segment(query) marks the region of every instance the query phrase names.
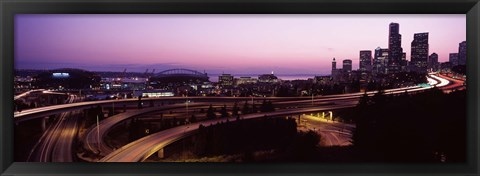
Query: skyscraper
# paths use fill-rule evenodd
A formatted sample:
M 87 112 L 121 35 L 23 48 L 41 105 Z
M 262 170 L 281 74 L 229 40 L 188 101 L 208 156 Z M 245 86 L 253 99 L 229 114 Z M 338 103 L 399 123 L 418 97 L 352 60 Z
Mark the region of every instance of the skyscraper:
M 438 68 L 438 54 L 434 53 L 432 53 L 429 57 L 428 64 L 428 68 L 434 70 L 432 71 L 436 71 Z
M 387 61 L 389 57 L 388 52 L 389 54 L 389 50 L 387 49 L 383 49 L 379 47 L 378 46 L 375 50 L 374 58 L 372 68 L 372 73 L 378 74 L 379 73 L 385 74 L 387 70 L 386 65 L 387 67 Z
M 346 60 L 343 60 L 343 70 L 349 72 L 347 71 L 352 71 L 352 60 L 348 59 L 344 59 Z
M 414 39 L 411 44 L 411 61 L 414 66 L 416 72 L 424 73 L 427 72 L 427 65 L 429 49 L 428 38 L 428 32 L 424 33 L 415 33 L 414 35 Z
M 370 72 L 372 69 L 372 51 L 370 50 L 364 50 L 360 51 L 360 62 L 359 67 L 360 71 L 366 72 L 364 71 L 366 71 Z
M 388 61 L 388 72 L 391 73 L 395 73 L 400 71 L 400 65 L 402 57 L 403 49 L 401 46 L 401 34 L 399 34 L 399 24 L 397 23 L 390 23 L 389 28 L 389 43 L 388 47 L 389 51 L 388 56 L 389 56 Z
M 458 54 L 458 65 L 466 65 L 467 55 L 467 45 L 466 41 L 462 41 L 464 42 L 459 43 Z
M 449 62 L 450 62 L 452 66 L 457 66 L 459 64 L 458 59 L 458 53 L 450 53 L 449 56 Z

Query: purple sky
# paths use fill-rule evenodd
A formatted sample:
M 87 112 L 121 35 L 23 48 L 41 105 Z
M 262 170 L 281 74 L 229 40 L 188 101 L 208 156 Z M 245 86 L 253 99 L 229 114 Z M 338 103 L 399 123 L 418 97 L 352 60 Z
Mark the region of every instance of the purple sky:
M 407 54 L 407 59 L 410 60 L 410 48 L 414 33 L 429 32 L 430 53 L 437 52 L 440 62 L 447 61 L 449 53 L 458 52 L 458 43 L 466 39 L 466 15 L 316 15 L 142 15 L 24 15 L 15 16 L 15 53 L 16 69 L 46 69 L 70 67 L 96 71 L 105 70 L 122 72 L 125 67 L 129 71 L 144 71 L 148 68 L 160 71 L 171 68 L 188 68 L 211 73 L 268 73 L 272 71 L 279 74 L 329 74 L 331 67 L 331 61 L 334 56 L 339 61 L 352 58 L 354 69 L 358 68 L 360 50 L 373 50 L 377 47 L 388 48 L 388 27 L 390 22 L 399 23 L 403 49 Z

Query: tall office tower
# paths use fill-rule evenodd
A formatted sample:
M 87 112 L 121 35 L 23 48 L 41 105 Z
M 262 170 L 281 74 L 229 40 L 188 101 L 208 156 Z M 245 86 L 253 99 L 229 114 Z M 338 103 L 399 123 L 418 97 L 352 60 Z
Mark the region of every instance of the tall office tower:
M 466 41 L 462 41 L 464 42 L 459 43 L 458 54 L 458 65 L 466 65 L 467 55 L 467 45 Z
M 428 39 L 428 32 L 426 33 L 415 33 L 414 35 L 414 39 L 411 44 L 411 61 L 414 66 L 415 71 L 421 73 L 426 73 L 427 71 L 427 65 L 429 48 Z
M 346 60 L 343 60 L 343 70 L 346 71 L 352 71 L 352 60 L 348 59 L 344 59 Z
M 386 65 L 387 67 L 387 62 L 389 57 L 388 52 L 389 54 L 389 50 L 387 49 L 383 49 L 379 47 L 378 46 L 375 50 L 374 58 L 372 68 L 372 73 L 378 74 L 379 73 L 385 74 L 387 70 Z
M 438 63 L 438 54 L 434 53 L 432 53 L 429 57 L 428 64 L 428 68 L 434 70 L 432 71 L 436 71 L 438 68 L 437 69 Z
M 370 50 L 364 50 L 360 51 L 360 57 L 359 70 L 363 72 L 368 71 L 369 73 L 372 69 L 372 51 Z
M 453 67 L 454 66 L 455 66 L 459 65 L 458 58 L 459 54 L 457 53 L 450 53 L 449 56 L 449 61 Z
M 390 23 L 389 28 L 389 43 L 388 47 L 389 51 L 388 56 L 389 56 L 388 61 L 388 72 L 391 73 L 395 73 L 400 71 L 401 67 L 401 61 L 402 57 L 403 49 L 401 46 L 401 34 L 399 34 L 399 24 L 397 23 Z

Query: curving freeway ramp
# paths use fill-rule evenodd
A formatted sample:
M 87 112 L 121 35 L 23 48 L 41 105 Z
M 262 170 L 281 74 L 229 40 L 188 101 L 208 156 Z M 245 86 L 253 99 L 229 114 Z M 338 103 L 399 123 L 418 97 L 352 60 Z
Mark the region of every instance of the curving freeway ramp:
M 126 145 L 112 152 L 100 160 L 99 162 L 140 162 L 145 160 L 154 153 L 170 144 L 196 132 L 200 125 L 208 125 L 227 121 L 227 119 L 231 121 L 236 118 L 230 117 L 232 118 L 217 119 L 205 121 L 173 128 L 155 133 L 137 140 Z M 320 111 L 339 109 L 356 106 L 356 100 L 353 100 L 346 104 L 343 104 L 344 102 L 336 100 L 332 100 L 337 104 L 313 108 L 291 109 L 267 113 L 261 113 L 245 115 L 241 118 L 246 119 L 260 118 L 266 116 L 276 116 L 287 115 Z M 407 88 L 403 88 L 384 91 L 389 94 L 395 94 L 399 93 L 420 91 L 432 88 L 435 86 L 440 87 L 437 85 L 444 86 L 448 86 L 445 81 L 449 81 L 440 77 L 428 77 L 431 86 L 423 87 L 418 87 L 418 86 Z M 343 95 L 343 98 L 356 97 L 358 98 L 362 93 L 357 93 L 353 94 Z M 376 91 L 367 92 L 368 95 L 373 95 Z

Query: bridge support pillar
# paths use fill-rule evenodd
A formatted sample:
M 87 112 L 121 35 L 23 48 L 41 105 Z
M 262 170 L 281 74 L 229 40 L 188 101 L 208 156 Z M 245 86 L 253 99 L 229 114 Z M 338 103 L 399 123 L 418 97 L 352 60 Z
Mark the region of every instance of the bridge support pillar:
M 48 116 L 43 118 L 42 117 L 41 124 L 42 132 L 46 131 L 47 122 L 49 118 Z
M 163 159 L 164 157 L 164 148 L 163 148 L 159 150 L 157 154 L 158 154 L 158 158 Z
M 322 118 L 325 118 L 325 112 L 322 112 Z

